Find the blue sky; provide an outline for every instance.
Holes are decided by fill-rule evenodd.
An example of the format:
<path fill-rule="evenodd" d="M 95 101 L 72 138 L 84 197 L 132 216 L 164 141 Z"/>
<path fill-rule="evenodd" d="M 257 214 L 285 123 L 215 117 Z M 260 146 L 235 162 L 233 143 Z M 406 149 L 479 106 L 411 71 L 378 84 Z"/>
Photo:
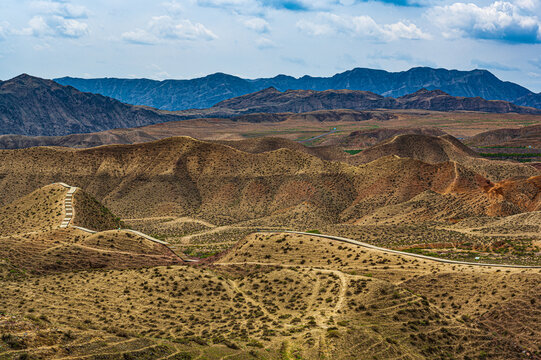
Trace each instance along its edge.
<path fill-rule="evenodd" d="M 365 67 L 399 71 L 418 66 L 426 66 L 465 70 L 476 68 L 486 68 L 502 79 L 517 82 L 537 92 L 541 91 L 541 0 L 520 0 L 467 2 L 438 0 L 191 0 L 0 0 L 0 79 L 8 79 L 24 72 L 46 78 L 65 76 L 90 77 L 144 77 L 158 79 L 200 77 L 217 71 L 250 78 L 273 76 L 277 74 L 327 76 L 356 67 Z"/>

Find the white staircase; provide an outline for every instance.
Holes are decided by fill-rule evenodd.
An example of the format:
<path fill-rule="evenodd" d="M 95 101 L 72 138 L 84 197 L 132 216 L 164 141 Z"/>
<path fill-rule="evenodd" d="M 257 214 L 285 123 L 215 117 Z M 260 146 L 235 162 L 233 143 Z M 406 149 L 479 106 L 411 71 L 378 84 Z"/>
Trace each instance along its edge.
<path fill-rule="evenodd" d="M 64 206 L 65 210 L 65 216 L 60 226 L 60 228 L 67 228 L 72 220 L 74 215 L 73 208 L 73 195 L 77 189 L 77 187 L 71 187 L 70 185 L 68 192 L 66 193 Z"/>

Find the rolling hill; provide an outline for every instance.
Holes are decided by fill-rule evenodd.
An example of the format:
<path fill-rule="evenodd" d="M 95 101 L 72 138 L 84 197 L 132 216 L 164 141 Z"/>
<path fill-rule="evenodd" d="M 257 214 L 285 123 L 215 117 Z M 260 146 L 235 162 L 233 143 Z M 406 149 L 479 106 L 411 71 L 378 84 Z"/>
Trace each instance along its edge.
<path fill-rule="evenodd" d="M 244 152 L 222 144 L 200 141 L 186 137 L 178 137 L 143 144 L 106 146 L 81 150 L 58 148 L 36 148 L 0 151 L 1 203 L 5 204 L 27 194 L 33 188 L 62 179 L 91 193 L 114 213 L 124 218 L 136 218 L 152 216 L 195 216 L 217 224 L 228 224 L 255 220 L 269 224 L 301 224 L 305 221 L 324 223 L 337 223 L 358 218 L 379 207 L 404 202 L 427 190 L 445 194 L 472 193 L 472 198 L 484 200 L 478 203 L 466 201 L 476 214 L 486 214 L 491 201 L 487 194 L 488 189 L 501 180 L 520 174 L 527 177 L 539 174 L 534 168 L 523 165 L 479 159 L 459 148 L 460 144 L 457 140 L 427 137 L 424 142 L 434 142 L 435 155 L 444 154 L 450 161 L 425 153 L 419 153 L 424 161 L 393 156 L 393 147 L 375 147 L 378 158 L 361 166 L 326 161 L 306 152 L 285 148 L 264 152 L 256 151 L 257 145 L 241 144 L 235 145 L 253 152 Z M 508 216 L 521 211 L 518 206 L 499 212 Z M 414 135 L 404 135 L 394 142 L 398 144 Z M 511 198 L 510 202 L 522 202 L 519 198 Z M 361 160 L 356 154 L 352 159 Z M 37 171 L 41 177 L 33 176 Z"/>
<path fill-rule="evenodd" d="M 385 156 L 395 156 L 403 158 L 411 158 L 432 164 L 451 161 L 459 164 L 493 181 L 501 181 L 516 176 L 530 177 L 537 174 L 537 170 L 528 165 L 503 161 L 485 159 L 450 135 L 436 136 L 413 134 L 401 134 L 388 139 L 345 159 L 349 163 L 358 165 L 370 162 Z"/>
<path fill-rule="evenodd" d="M 450 135 L 430 136 L 422 129 L 415 134 L 375 133 L 378 137 L 394 136 L 366 151 L 377 159 L 360 165 L 324 161 L 318 151 L 284 139 L 267 138 L 225 142 L 206 142 L 187 137 L 171 138 L 142 144 L 102 146 L 90 149 L 50 148 L 44 147 L 0 151 L 0 204 L 11 203 L 0 210 L 0 358 L 95 359 L 391 359 L 465 359 L 530 360 L 540 356 L 541 332 L 538 319 L 541 314 L 539 268 L 488 266 L 445 262 L 441 257 L 458 256 L 460 260 L 505 261 L 512 257 L 538 265 L 540 252 L 541 176 L 515 177 L 498 182 L 485 178 L 467 164 L 479 158 Z M 191 266 L 181 261 L 166 246 L 118 228 L 116 213 L 132 223 L 147 223 L 174 236 L 189 222 L 193 227 L 178 241 L 185 244 L 196 236 L 193 246 L 213 245 L 222 236 L 228 243 L 228 249 Z M 60 229 L 67 189 L 52 181 L 64 181 L 82 187 L 73 193 L 74 224 L 101 230 L 95 234 L 72 227 Z M 354 239 L 374 238 L 377 244 L 407 251 L 397 253 L 322 235 L 316 230 L 354 233 Z M 287 228 L 312 228 L 312 234 L 283 232 Z M 524 169 L 517 164 L 507 163 L 517 174 Z M 494 168 L 500 178 L 507 169 Z M 477 168 L 486 169 L 485 162 L 476 163 Z M 238 225 L 241 236 L 231 233 Z"/>
<path fill-rule="evenodd" d="M 534 148 L 541 148 L 541 125 L 534 125 L 518 128 L 499 129 L 481 133 L 476 135 L 468 140 L 468 144 L 472 146 L 479 146 L 477 147 L 487 146 L 517 148 L 530 146 Z"/>
<path fill-rule="evenodd" d="M 176 121 L 171 121 L 142 127 L 113 129 L 97 132 L 56 136 L 0 135 L 0 149 L 14 149 L 38 146 L 59 146 L 81 148 L 115 144 L 127 144 L 151 141 L 173 136 L 189 136 L 206 139 L 210 139 L 214 136 L 219 139 L 221 135 L 214 135 L 218 131 L 230 128 L 232 133 L 244 131 L 234 129 L 240 126 L 250 127 L 252 132 L 258 132 L 257 125 L 278 124 L 285 126 L 296 123 L 303 132 L 307 123 L 318 124 L 325 124 L 330 122 L 356 124 L 358 122 L 373 120 L 378 121 L 385 121 L 397 118 L 394 114 L 382 111 L 325 110 L 298 114 L 290 113 L 262 114 L 248 114 L 226 119 L 200 119 Z M 243 138 L 242 134 L 238 134 L 234 137 Z"/>
<path fill-rule="evenodd" d="M 182 261 L 166 247 L 124 230 L 112 230 L 119 228 L 119 222 L 109 211 L 86 193 L 79 189 L 75 192 L 72 211 L 74 215 L 71 225 L 89 228 L 98 232 L 91 233 L 74 228 L 62 228 L 61 225 L 67 211 L 63 203 L 68 189 L 59 184 L 51 184 L 38 189 L 0 209 L 0 265 L 8 263 L 16 272 L 40 274 L 79 270 L 100 269 L 117 269 L 147 266 L 169 265 Z"/>
<path fill-rule="evenodd" d="M 538 95 L 519 85 L 510 82 L 502 81 L 486 70 L 463 71 L 417 67 L 407 71 L 395 72 L 362 68 L 356 68 L 327 78 L 306 76 L 299 78 L 281 75 L 275 77 L 250 80 L 221 73 L 217 73 L 201 78 L 186 80 L 171 80 L 157 81 L 145 79 L 117 79 L 113 78 L 91 79 L 72 78 L 68 77 L 56 79 L 60 84 L 72 86 L 82 91 L 105 95 L 129 104 L 150 106 L 165 110 L 182 110 L 194 108 L 206 108 L 224 100 L 262 90 L 272 86 L 281 91 L 292 90 L 314 90 L 321 91 L 333 89 L 342 89 L 368 91 L 384 96 L 398 97 L 415 92 L 422 88 L 433 90 L 439 89 L 454 96 L 469 97 L 480 97 L 490 100 L 502 100 L 512 102 L 522 106 L 538 106 Z"/>

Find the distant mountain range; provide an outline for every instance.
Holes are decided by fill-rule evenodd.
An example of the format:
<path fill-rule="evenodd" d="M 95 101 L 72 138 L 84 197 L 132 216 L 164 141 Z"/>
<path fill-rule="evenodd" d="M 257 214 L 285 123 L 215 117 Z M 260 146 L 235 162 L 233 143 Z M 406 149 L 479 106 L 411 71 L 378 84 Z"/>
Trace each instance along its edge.
<path fill-rule="evenodd" d="M 81 92 L 72 87 L 63 86 L 51 80 L 41 79 L 24 74 L 7 81 L 0 82 L 0 134 L 47 135 L 62 135 L 92 132 L 121 127 L 131 127 L 140 126 L 173 120 L 180 120 L 175 115 L 162 114 L 156 110 L 139 106 L 128 105 L 105 96 Z"/>
<path fill-rule="evenodd" d="M 419 67 L 401 72 L 389 72 L 381 70 L 358 68 L 328 77 L 317 77 L 305 76 L 298 78 L 282 75 L 271 78 L 246 79 L 221 73 L 213 74 L 205 77 L 188 80 L 170 80 L 158 81 L 146 79 L 120 79 L 114 78 L 86 79 L 66 77 L 54 80 L 61 84 L 73 86 L 81 91 L 104 95 L 129 104 L 149 106 L 169 111 L 210 107 L 222 101 L 273 87 L 280 91 L 293 90 L 313 90 L 322 91 L 332 89 L 337 90 L 342 89 L 368 91 L 387 97 L 398 97 L 415 92 L 422 88 L 429 90 L 441 90 L 453 96 L 470 97 L 481 97 L 488 100 L 501 100 L 511 102 L 517 105 L 541 108 L 541 93 L 537 94 L 515 83 L 502 81 L 487 70 L 462 71 Z"/>
<path fill-rule="evenodd" d="M 475 111 L 501 113 L 541 114 L 541 109 L 522 107 L 504 101 L 490 101 L 479 98 L 454 97 L 439 90 L 430 91 L 425 89 L 398 98 L 386 97 L 370 92 L 347 90 L 328 90 L 324 91 L 304 90 L 291 90 L 283 92 L 271 87 L 254 93 L 223 101 L 208 109 L 171 112 L 140 106 L 128 105 L 101 95 L 81 92 L 70 86 L 63 86 L 51 80 L 42 79 L 23 74 L 13 79 L 0 83 L 0 134 L 12 134 L 42 136 L 59 136 L 77 133 L 87 133 L 119 128 L 129 128 L 171 121 L 199 118 L 232 118 L 248 114 L 269 113 L 300 113 L 323 110 L 348 109 L 358 111 L 377 109 L 418 109 L 438 111 Z M 253 121 L 277 121 L 273 116 L 265 115 L 253 119 Z M 360 116 L 359 120 L 367 117 Z"/>
<path fill-rule="evenodd" d="M 300 113 L 312 111 L 336 109 L 366 110 L 375 109 L 419 109 L 435 111 L 472 111 L 496 113 L 507 113 L 511 112 L 527 114 L 541 114 L 541 109 L 517 106 L 509 102 L 498 100 L 487 100 L 477 97 L 454 97 L 440 90 L 434 90 L 420 89 L 414 93 L 395 98 L 382 96 L 371 92 L 350 90 L 328 90 L 324 91 L 304 90 L 289 90 L 282 93 L 273 87 L 254 93 L 223 101 L 208 109 L 202 110 L 191 110 L 176 112 L 180 114 L 197 114 L 201 117 L 220 117 L 253 113 L 280 113 L 287 112 Z"/>

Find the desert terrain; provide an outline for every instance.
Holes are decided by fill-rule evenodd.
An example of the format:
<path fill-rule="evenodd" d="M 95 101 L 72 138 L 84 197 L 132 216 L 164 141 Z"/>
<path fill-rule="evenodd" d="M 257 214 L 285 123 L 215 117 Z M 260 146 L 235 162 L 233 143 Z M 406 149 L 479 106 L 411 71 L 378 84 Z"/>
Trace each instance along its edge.
<path fill-rule="evenodd" d="M 541 173 L 538 167 L 537 115 L 421 112 L 416 110 L 358 112 L 343 110 L 288 114 L 251 114 L 239 119 L 198 119 L 90 134 L 46 138 L 5 136 L 17 149 L 0 151 L 0 359 L 540 359 L 541 351 Z M 31 147 L 41 140 L 59 142 L 54 146 Z"/>

